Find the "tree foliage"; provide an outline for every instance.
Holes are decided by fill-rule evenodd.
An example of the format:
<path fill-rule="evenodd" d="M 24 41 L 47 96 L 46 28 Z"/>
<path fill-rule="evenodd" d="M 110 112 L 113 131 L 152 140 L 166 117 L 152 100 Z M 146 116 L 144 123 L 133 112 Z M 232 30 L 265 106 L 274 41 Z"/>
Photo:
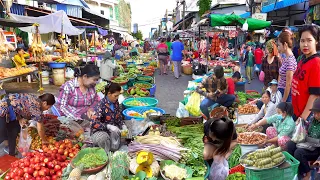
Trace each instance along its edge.
<path fill-rule="evenodd" d="M 139 40 L 142 40 L 143 39 L 143 35 L 141 31 L 140 30 L 136 33 L 131 32 L 133 33 L 131 33 L 132 36 Z"/>
<path fill-rule="evenodd" d="M 210 10 L 211 6 L 212 0 L 198 0 L 197 5 L 199 8 L 199 15 L 202 16 L 205 12 L 206 14 L 206 11 Z"/>

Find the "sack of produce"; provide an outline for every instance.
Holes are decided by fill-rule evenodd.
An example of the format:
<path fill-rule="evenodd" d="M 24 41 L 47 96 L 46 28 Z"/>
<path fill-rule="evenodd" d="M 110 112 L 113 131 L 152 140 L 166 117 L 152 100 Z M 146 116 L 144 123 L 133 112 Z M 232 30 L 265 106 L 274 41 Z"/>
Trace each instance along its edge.
<path fill-rule="evenodd" d="M 292 141 L 296 143 L 299 143 L 304 141 L 306 137 L 306 130 L 304 124 L 304 120 L 300 119 L 300 121 L 298 125 L 297 125 L 292 137 Z"/>
<path fill-rule="evenodd" d="M 29 151 L 32 140 L 31 136 L 28 133 L 28 129 L 26 128 L 21 128 L 19 140 L 18 147 L 18 151 L 22 154 L 27 153 Z"/>

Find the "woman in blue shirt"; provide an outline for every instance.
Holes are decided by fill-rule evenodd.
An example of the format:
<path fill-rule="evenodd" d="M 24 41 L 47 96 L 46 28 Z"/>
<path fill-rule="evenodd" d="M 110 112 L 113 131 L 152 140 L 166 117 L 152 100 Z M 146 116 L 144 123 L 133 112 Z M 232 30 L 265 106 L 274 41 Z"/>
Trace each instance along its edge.
<path fill-rule="evenodd" d="M 183 43 L 180 42 L 179 39 L 180 38 L 179 35 L 176 35 L 175 37 L 175 41 L 173 42 L 171 46 L 172 52 L 171 59 L 173 63 L 174 67 L 174 75 L 177 80 L 180 76 L 181 78 L 181 62 L 183 59 L 183 55 L 182 51 L 184 50 L 184 46 Z"/>

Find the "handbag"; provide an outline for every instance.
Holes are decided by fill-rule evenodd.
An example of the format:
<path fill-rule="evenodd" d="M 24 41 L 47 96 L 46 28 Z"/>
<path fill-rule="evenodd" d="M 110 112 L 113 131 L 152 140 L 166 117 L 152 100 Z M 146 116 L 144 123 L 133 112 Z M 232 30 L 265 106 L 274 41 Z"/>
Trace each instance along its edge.
<path fill-rule="evenodd" d="M 265 76 L 265 74 L 262 70 L 259 75 L 259 80 L 262 82 L 264 82 Z"/>

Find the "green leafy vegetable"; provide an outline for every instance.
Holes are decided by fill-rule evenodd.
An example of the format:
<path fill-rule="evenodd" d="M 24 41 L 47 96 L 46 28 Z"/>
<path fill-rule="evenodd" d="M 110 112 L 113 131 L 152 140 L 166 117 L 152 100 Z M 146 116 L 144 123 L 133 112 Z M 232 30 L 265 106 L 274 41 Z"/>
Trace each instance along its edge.
<path fill-rule="evenodd" d="M 83 166 L 84 169 L 88 169 L 92 168 L 105 164 L 106 162 L 104 158 L 98 154 L 92 153 L 88 153 L 90 154 L 85 154 L 79 161 L 75 162 L 76 167 Z"/>
<path fill-rule="evenodd" d="M 246 180 L 246 175 L 238 172 L 233 174 L 232 174 L 227 177 L 226 180 Z"/>
<path fill-rule="evenodd" d="M 229 168 L 232 168 L 238 165 L 239 165 L 239 160 L 241 156 L 241 150 L 240 145 L 237 145 L 230 156 L 228 160 Z"/>

